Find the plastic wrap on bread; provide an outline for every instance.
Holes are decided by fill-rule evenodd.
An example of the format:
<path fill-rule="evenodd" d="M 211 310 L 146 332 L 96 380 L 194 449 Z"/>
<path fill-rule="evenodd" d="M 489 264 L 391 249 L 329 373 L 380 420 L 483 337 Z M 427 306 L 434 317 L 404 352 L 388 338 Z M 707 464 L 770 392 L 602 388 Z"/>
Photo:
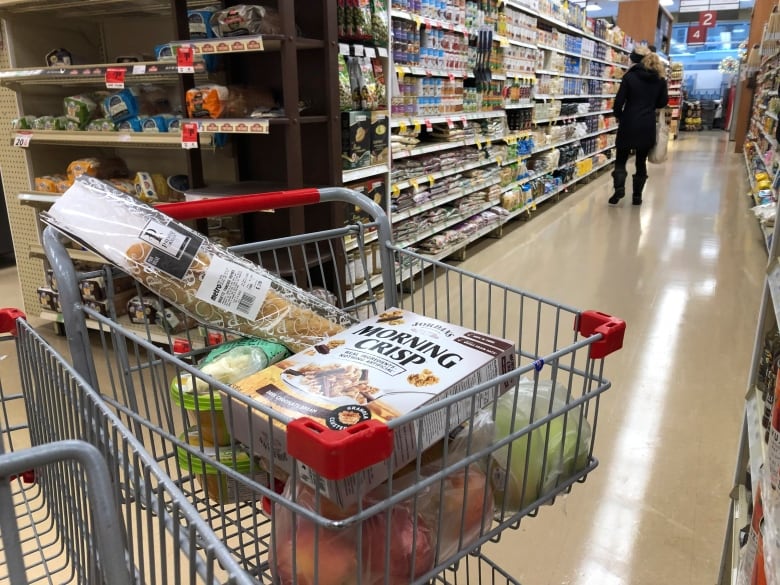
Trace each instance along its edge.
<path fill-rule="evenodd" d="M 256 265 L 210 242 L 207 238 L 107 184 L 90 177 L 81 177 L 43 217 L 51 225 L 94 251 L 167 301 L 204 323 L 246 336 L 262 338 L 281 343 L 293 351 L 299 351 L 341 331 L 354 322 L 348 314 L 285 281 Z"/>

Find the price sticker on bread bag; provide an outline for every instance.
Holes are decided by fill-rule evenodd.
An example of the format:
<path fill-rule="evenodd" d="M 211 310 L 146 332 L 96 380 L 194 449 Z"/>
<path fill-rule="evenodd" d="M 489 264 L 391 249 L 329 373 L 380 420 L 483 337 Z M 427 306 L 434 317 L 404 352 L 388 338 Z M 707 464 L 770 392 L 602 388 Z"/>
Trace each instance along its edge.
<path fill-rule="evenodd" d="M 228 311 L 250 320 L 256 319 L 270 288 L 270 280 L 248 268 L 239 265 L 233 262 L 214 256 L 211 260 L 195 296 L 199 299 L 223 310 Z"/>
<path fill-rule="evenodd" d="M 194 122 L 186 122 L 181 125 L 181 143 L 183 149 L 196 149 L 199 147 L 198 128 L 198 124 Z"/>
<path fill-rule="evenodd" d="M 123 68 L 107 68 L 105 76 L 106 87 L 109 89 L 125 89 L 125 84 L 126 70 Z"/>
<path fill-rule="evenodd" d="M 194 48 L 190 45 L 185 45 L 177 47 L 177 67 L 178 73 L 183 74 L 194 73 Z"/>

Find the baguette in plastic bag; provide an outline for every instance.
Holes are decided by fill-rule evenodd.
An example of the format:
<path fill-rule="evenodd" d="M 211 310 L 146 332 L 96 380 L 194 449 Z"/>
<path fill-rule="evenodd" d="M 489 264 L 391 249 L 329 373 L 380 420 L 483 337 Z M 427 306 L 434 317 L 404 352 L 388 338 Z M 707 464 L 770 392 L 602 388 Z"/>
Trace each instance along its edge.
<path fill-rule="evenodd" d="M 340 331 L 354 321 L 348 314 L 285 281 L 260 267 L 214 244 L 200 234 L 105 183 L 90 177 L 82 177 L 42 216 L 45 221 L 66 235 L 88 247 L 170 303 L 204 323 L 246 336 L 267 339 L 284 345 L 292 351 L 298 352 Z"/>

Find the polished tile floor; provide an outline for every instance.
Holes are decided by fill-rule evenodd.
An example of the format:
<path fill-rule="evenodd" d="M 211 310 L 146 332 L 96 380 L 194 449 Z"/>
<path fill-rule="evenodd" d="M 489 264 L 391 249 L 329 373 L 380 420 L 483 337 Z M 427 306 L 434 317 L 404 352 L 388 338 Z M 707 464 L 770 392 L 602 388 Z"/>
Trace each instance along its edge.
<path fill-rule="evenodd" d="M 605 175 L 530 221 L 513 227 L 501 240 L 485 242 L 471 250 L 462 267 L 574 306 L 601 310 L 623 318 L 629 323 L 625 348 L 608 361 L 607 374 L 615 384 L 602 402 L 596 453 L 602 464 L 585 484 L 511 533 L 488 553 L 524 585 L 702 585 L 716 582 L 737 444 L 737 439 L 766 258 L 758 227 L 749 212 L 743 160 L 722 132 L 683 135 L 674 143 L 669 163 L 652 167 L 643 207 L 632 207 L 629 200 L 614 208 L 607 206 L 609 176 Z M 19 296 L 13 268 L 0 269 L 0 305 L 14 305 Z M 14 359 L 0 360 L 0 378 L 13 379 Z"/>

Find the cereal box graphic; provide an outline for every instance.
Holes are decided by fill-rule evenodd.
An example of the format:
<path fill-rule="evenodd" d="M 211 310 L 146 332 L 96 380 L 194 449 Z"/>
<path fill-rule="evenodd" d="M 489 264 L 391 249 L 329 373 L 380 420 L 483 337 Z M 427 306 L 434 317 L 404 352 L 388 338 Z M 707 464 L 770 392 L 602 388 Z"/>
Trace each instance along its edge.
<path fill-rule="evenodd" d="M 489 382 L 514 368 L 514 344 L 509 341 L 394 308 L 351 327 L 319 345 L 307 349 L 235 384 L 238 391 L 256 403 L 292 419 L 308 417 L 330 429 L 339 431 L 369 419 L 387 422 L 444 399 Z M 410 420 L 395 430 L 392 469 L 399 469 L 414 459 L 419 452 L 443 438 L 448 431 L 472 416 L 473 410 L 485 407 L 507 388 L 495 385 L 468 399 Z M 286 454 L 284 425 L 278 422 L 270 429 L 270 418 L 251 408 L 252 416 L 247 416 L 247 404 L 226 396 L 234 438 L 249 445 L 256 456 L 267 458 L 272 450 L 275 462 L 288 473 L 293 464 Z M 327 496 L 343 506 L 354 502 L 359 484 L 361 491 L 387 480 L 387 465 L 383 462 L 345 480 L 327 481 L 314 477 L 307 468 L 298 468 L 303 481 L 318 482 Z"/>

